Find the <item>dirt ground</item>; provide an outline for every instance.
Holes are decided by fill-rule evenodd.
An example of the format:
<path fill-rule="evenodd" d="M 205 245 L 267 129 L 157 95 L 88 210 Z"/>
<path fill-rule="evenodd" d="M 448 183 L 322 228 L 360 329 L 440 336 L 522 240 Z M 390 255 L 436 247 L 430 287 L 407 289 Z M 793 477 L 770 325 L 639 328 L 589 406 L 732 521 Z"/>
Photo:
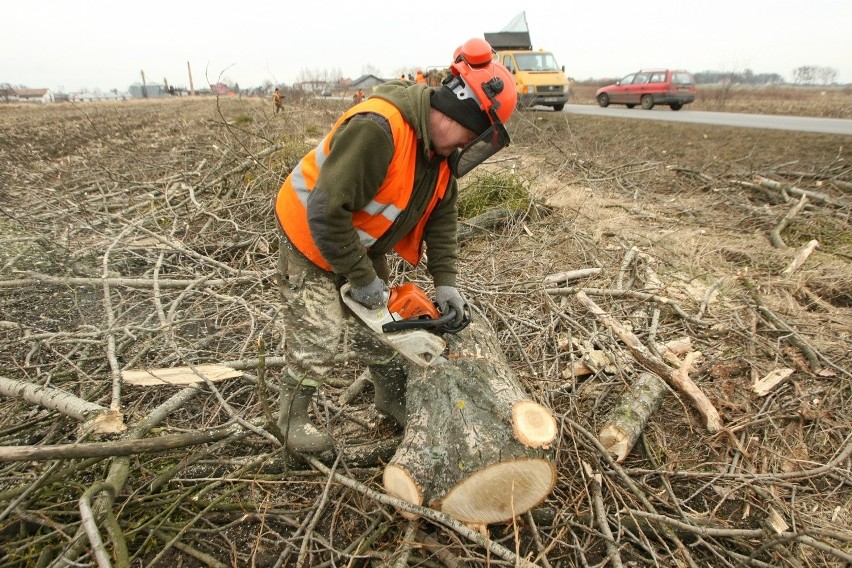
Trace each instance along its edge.
<path fill-rule="evenodd" d="M 500 227 L 468 232 L 461 245 L 461 289 L 490 322 L 525 388 L 557 417 L 560 435 L 552 450 L 559 481 L 546 502 L 514 523 L 490 526 L 491 549 L 436 521 L 408 522 L 368 493 L 381 491 L 382 464 L 392 455 L 398 432 L 373 409 L 370 387 L 344 405 L 339 398 L 363 369 L 342 362 L 340 375 L 326 387 L 316 415 L 343 445 L 374 448 L 370 459 L 343 458 L 336 470 L 353 484 L 329 483 L 327 474 L 284 451 L 262 428 L 275 403 L 281 339 L 274 272 L 277 243 L 271 204 L 278 187 L 299 158 L 318 142 L 343 108 L 335 101 L 286 101 L 283 114 L 273 115 L 270 101 L 237 98 L 40 106 L 0 106 L 0 421 L 0 566 L 96 565 L 98 551 L 117 566 L 514 566 L 518 557 L 542 566 L 843 566 L 852 561 L 852 259 L 852 170 L 848 137 L 588 117 L 545 111 L 517 112 L 508 126 L 514 144 L 462 181 L 462 199 L 493 186 L 521 188 L 527 198 Z M 689 340 L 689 352 L 665 364 L 682 367 L 721 416 L 722 430 L 710 433 L 704 417 L 682 392 L 667 392 L 625 461 L 616 463 L 596 436 L 645 367 L 629 347 L 577 297 L 581 290 L 656 356 L 669 341 Z M 124 385 L 122 370 L 221 362 L 245 374 L 203 387 Z M 52 406 L 21 394 L 24 384 L 56 388 L 93 407 Z M 110 409 L 129 427 L 123 433 L 97 434 L 82 425 L 88 413 Z M 132 446 L 161 436 L 199 437 L 183 447 L 144 452 Z M 600 269 L 594 275 L 548 288 L 546 276 L 583 268 Z M 395 277 L 430 284 L 426 272 L 395 264 Z M 784 378 L 763 395 L 752 390 L 755 382 L 773 373 Z"/>

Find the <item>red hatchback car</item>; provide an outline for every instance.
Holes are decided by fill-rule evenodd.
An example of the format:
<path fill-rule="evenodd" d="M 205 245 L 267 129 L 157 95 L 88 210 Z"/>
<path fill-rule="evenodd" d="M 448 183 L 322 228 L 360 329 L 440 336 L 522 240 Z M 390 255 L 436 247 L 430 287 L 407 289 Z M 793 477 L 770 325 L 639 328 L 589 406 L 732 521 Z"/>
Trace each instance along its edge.
<path fill-rule="evenodd" d="M 614 84 L 600 88 L 596 93 L 596 99 L 601 107 L 606 107 L 612 104 L 625 104 L 629 109 L 639 104 L 645 109 L 651 109 L 656 105 L 668 105 L 673 110 L 679 110 L 686 104 L 693 102 L 697 91 L 694 80 L 691 74 L 684 70 L 656 69 L 649 69 L 640 71 L 626 76 Z"/>

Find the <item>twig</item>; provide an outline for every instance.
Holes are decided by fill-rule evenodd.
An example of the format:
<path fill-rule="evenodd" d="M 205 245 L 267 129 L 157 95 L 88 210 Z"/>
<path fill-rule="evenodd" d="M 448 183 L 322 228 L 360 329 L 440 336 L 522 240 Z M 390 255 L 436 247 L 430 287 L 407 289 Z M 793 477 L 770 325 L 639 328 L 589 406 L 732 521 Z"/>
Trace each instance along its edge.
<path fill-rule="evenodd" d="M 502 312 L 495 307 L 492 303 L 482 300 L 497 316 L 501 320 L 517 343 L 517 347 L 527 364 L 529 370 L 533 377 L 537 377 L 539 374 L 532 363 L 524 347 L 524 343 L 520 339 L 512 326 Z"/>
<path fill-rule="evenodd" d="M 620 297 L 626 297 L 650 301 L 670 306 L 682 318 L 696 325 L 706 327 L 707 323 L 695 317 L 689 315 L 681 308 L 677 302 L 670 298 L 648 293 L 630 290 L 623 290 L 591 288 L 565 287 L 567 288 L 545 289 L 547 293 L 553 295 L 573 295 L 579 292 L 589 295 L 597 296 Z"/>
<path fill-rule="evenodd" d="M 105 490 L 112 491 L 113 489 L 109 484 L 102 482 L 90 487 L 81 497 L 79 501 L 79 508 L 83 527 L 89 540 L 99 567 L 100 568 L 111 568 L 112 564 L 109 555 L 106 550 L 92 513 L 91 504 L 91 497 L 101 491 Z"/>
<path fill-rule="evenodd" d="M 532 514 L 532 510 L 525 512 L 525 519 L 532 535 L 537 553 L 536 561 L 540 561 L 544 568 L 552 568 L 546 556 L 547 551 L 544 546 L 541 540 L 537 525 Z"/>
<path fill-rule="evenodd" d="M 312 518 L 305 531 L 305 535 L 302 540 L 298 558 L 296 564 L 296 568 L 302 568 L 308 560 L 308 546 L 312 533 L 323 513 L 328 502 L 330 489 L 331 489 L 333 477 L 341 458 L 342 453 L 338 452 L 337 456 L 328 476 L 323 492 L 312 516 Z"/>
<path fill-rule="evenodd" d="M 801 250 L 786 268 L 781 273 L 782 276 L 789 276 L 799 268 L 809 257 L 820 244 L 818 240 L 811 240 Z"/>
<path fill-rule="evenodd" d="M 30 286 L 37 283 L 44 283 L 53 285 L 74 287 L 79 286 L 108 284 L 112 286 L 120 286 L 132 288 L 152 289 L 155 281 L 150 278 L 133 278 L 113 277 L 99 278 L 55 276 L 27 271 L 29 278 L 14 280 L 0 280 L 0 289 L 9 288 L 20 288 Z M 206 275 L 193 280 L 175 279 L 159 279 L 160 288 L 183 289 L 189 286 L 206 287 L 213 287 L 230 286 L 235 284 L 255 282 L 265 279 L 272 275 L 274 271 L 262 274 L 245 271 L 240 275 L 224 279 L 216 279 Z"/>
<path fill-rule="evenodd" d="M 812 347 L 794 330 L 780 318 L 764 305 L 757 288 L 751 280 L 745 277 L 741 277 L 741 280 L 748 291 L 759 313 L 772 325 L 777 329 L 788 333 L 787 340 L 802 352 L 812 371 L 816 372 L 820 368 L 818 356 Z"/>
<path fill-rule="evenodd" d="M 808 202 L 807 198 L 804 194 L 794 207 L 790 209 L 781 221 L 770 231 L 769 236 L 772 245 L 776 248 L 785 248 L 786 246 L 780 233 L 787 227 L 792 220 L 805 206 Z"/>
<path fill-rule="evenodd" d="M 693 525 L 661 515 L 633 509 L 627 509 L 629 514 L 664 523 L 706 537 L 728 537 L 751 538 L 760 538 L 766 535 L 766 529 L 741 529 Z M 807 544 L 822 551 L 827 552 L 848 563 L 852 563 L 852 555 L 802 533 L 785 532 L 777 535 L 776 538 L 786 540 L 793 540 Z"/>
<path fill-rule="evenodd" d="M 546 287 L 550 287 L 557 286 L 566 282 L 594 276 L 601 273 L 602 269 L 598 267 L 589 268 L 560 272 L 545 276 L 542 284 Z"/>
<path fill-rule="evenodd" d="M 696 316 L 699 319 L 703 318 L 703 316 L 709 304 L 713 294 L 723 283 L 725 280 L 725 278 L 720 278 L 711 284 L 707 289 L 705 293 Z"/>
<path fill-rule="evenodd" d="M 845 206 L 846 204 L 837 201 L 825 194 L 801 189 L 791 185 L 782 183 L 760 176 L 756 176 L 755 181 L 762 186 L 771 189 L 779 191 L 786 192 L 808 198 L 813 201 L 839 206 Z"/>
<path fill-rule="evenodd" d="M 637 247 L 631 247 L 625 255 L 619 268 L 617 275 L 616 284 L 615 288 L 620 291 L 623 290 L 623 277 L 627 272 L 636 255 L 637 251 Z"/>
<path fill-rule="evenodd" d="M 604 537 L 605 544 L 607 551 L 607 557 L 611 561 L 614 568 L 623 568 L 623 566 L 617 544 L 609 527 L 605 507 L 603 501 L 601 483 L 602 478 L 600 474 L 593 472 L 591 466 L 584 461 L 582 464 L 591 487 L 593 506 L 596 524 Z"/>
<path fill-rule="evenodd" d="M 406 529 L 402 539 L 401 548 L 398 553 L 399 555 L 394 561 L 391 567 L 394 568 L 406 568 L 408 565 L 408 560 L 412 551 L 412 543 L 418 530 L 420 523 L 420 519 L 409 520 L 406 525 Z"/>
<path fill-rule="evenodd" d="M 27 461 L 38 461 L 58 459 L 76 459 L 92 457 L 102 457 L 122 456 L 164 451 L 208 443 L 232 436 L 243 430 L 239 425 L 233 424 L 214 428 L 180 434 L 163 435 L 155 438 L 147 438 L 139 440 L 121 440 L 109 442 L 34 446 L 0 446 L 0 462 Z"/>

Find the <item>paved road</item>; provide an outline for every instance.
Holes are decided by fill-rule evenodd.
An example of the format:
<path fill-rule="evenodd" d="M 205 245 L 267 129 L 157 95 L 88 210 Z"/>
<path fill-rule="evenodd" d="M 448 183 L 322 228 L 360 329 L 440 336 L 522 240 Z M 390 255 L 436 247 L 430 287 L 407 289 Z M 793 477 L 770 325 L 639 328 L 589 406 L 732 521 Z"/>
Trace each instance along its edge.
<path fill-rule="evenodd" d="M 845 135 L 852 136 L 852 120 L 770 115 L 765 115 L 696 111 L 689 110 L 688 106 L 679 111 L 672 111 L 667 107 L 658 107 L 649 111 L 638 108 L 630 109 L 619 106 L 612 106 L 605 108 L 593 105 L 567 104 L 563 112 L 575 114 L 668 121 L 752 128 L 775 129 Z"/>

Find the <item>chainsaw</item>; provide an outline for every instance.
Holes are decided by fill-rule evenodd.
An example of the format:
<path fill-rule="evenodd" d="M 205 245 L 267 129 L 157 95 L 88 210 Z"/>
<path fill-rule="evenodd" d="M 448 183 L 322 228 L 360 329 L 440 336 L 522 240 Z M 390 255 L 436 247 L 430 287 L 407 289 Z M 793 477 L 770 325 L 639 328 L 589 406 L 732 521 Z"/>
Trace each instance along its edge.
<path fill-rule="evenodd" d="M 366 307 L 352 298 L 350 292 L 351 285 L 347 283 L 341 287 L 340 293 L 345 304 L 370 330 L 379 335 L 380 339 L 418 366 L 427 367 L 438 365 L 446 361 L 443 355 L 447 344 L 439 334 L 459 332 L 470 323 L 470 313 L 466 311 L 460 324 L 453 324 L 456 317 L 455 310 L 451 308 L 447 314 L 441 314 L 436 306 L 416 284 L 408 283 L 392 287 L 385 306 L 373 309 Z"/>

